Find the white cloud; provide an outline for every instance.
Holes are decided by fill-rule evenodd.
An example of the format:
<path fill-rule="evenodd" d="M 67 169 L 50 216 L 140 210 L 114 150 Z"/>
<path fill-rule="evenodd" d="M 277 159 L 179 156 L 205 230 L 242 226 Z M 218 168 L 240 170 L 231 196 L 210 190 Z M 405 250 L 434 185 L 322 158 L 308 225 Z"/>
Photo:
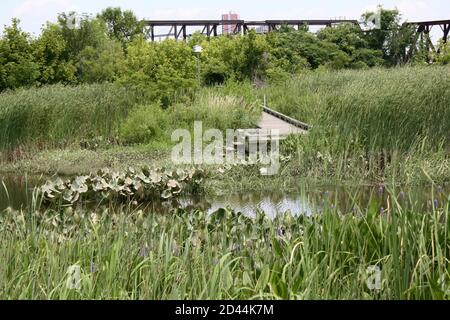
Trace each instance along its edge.
<path fill-rule="evenodd" d="M 53 10 L 51 11 L 58 10 L 65 11 L 71 7 L 71 0 L 28 0 L 24 2 L 14 10 L 13 15 L 17 17 L 22 17 L 27 16 L 31 14 L 45 10 Z"/>
<path fill-rule="evenodd" d="M 37 35 L 42 26 L 48 21 L 55 21 L 58 13 L 73 11 L 77 11 L 77 7 L 73 6 L 72 0 L 26 0 L 12 10 L 10 17 L 20 18 L 22 29 L 32 33 L 32 34 Z M 7 20 L 6 24 L 10 22 Z"/>
<path fill-rule="evenodd" d="M 157 20 L 172 19 L 170 20 L 177 19 L 211 19 L 210 16 L 217 16 L 217 13 L 211 12 L 212 10 L 204 8 L 179 8 L 175 9 L 158 9 L 153 11 L 151 15 L 145 18 Z"/>
<path fill-rule="evenodd" d="M 431 8 L 425 1 L 419 0 L 404 0 L 399 3 L 397 7 L 402 14 L 404 19 L 411 20 L 429 18 L 432 16 Z"/>

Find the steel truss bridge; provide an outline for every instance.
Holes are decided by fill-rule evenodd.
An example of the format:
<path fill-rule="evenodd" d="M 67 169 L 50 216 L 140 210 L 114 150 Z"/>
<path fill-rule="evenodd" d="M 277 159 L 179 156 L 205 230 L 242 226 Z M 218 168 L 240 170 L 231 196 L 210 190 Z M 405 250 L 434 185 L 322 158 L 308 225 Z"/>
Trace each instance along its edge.
<path fill-rule="evenodd" d="M 344 23 L 348 23 L 360 26 L 358 20 L 336 19 L 331 19 L 327 20 L 272 20 L 256 21 L 234 20 L 144 20 L 144 30 L 146 38 L 152 41 L 159 39 L 172 37 L 177 40 L 185 40 L 192 35 L 188 33 L 188 28 L 196 27 L 202 31 L 200 33 L 209 37 L 214 37 L 223 34 L 228 34 L 232 35 L 241 34 L 245 34 L 252 28 L 260 28 L 260 32 L 264 33 L 276 31 L 282 26 L 289 26 L 299 29 L 306 25 L 309 26 L 330 27 Z M 429 52 L 437 52 L 441 49 L 435 47 L 430 37 L 430 33 L 433 28 L 439 27 L 442 31 L 443 35 L 441 39 L 444 43 L 448 42 L 450 30 L 450 19 L 448 20 L 422 21 L 404 23 L 404 25 L 416 27 L 416 34 L 406 56 L 411 58 L 417 49 L 417 42 L 421 39 L 426 45 Z"/>
<path fill-rule="evenodd" d="M 202 34 L 208 37 L 220 35 L 221 28 L 227 28 L 227 34 L 246 34 L 251 27 L 260 27 L 267 32 L 271 32 L 278 29 L 282 26 L 292 26 L 298 28 L 300 28 L 305 25 L 312 26 L 321 26 L 325 27 L 343 23 L 351 23 L 357 25 L 359 25 L 357 20 L 335 19 L 331 19 L 329 20 L 273 20 L 255 21 L 233 20 L 148 20 L 144 21 L 146 37 L 154 41 L 158 38 L 174 37 L 176 40 L 181 39 L 186 40 L 190 35 L 187 30 L 188 27 L 200 27 Z M 171 28 L 168 33 L 157 33 L 157 27 Z"/>

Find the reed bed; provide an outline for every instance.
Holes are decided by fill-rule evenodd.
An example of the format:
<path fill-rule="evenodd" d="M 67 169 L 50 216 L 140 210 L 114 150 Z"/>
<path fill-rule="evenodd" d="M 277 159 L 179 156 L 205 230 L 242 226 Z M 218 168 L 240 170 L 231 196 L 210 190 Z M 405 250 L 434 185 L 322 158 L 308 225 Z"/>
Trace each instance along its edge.
<path fill-rule="evenodd" d="M 279 215 L 273 221 L 259 211 L 253 218 L 223 208 L 211 215 L 198 211 L 189 212 L 180 210 L 165 215 L 150 213 L 127 206 L 100 208 L 90 211 L 68 208 L 49 210 L 40 209 L 36 201 L 30 210 L 16 211 L 8 208 L 0 216 L 0 299 L 19 299 L 450 299 L 450 223 L 449 216 L 450 198 L 444 203 L 433 203 L 431 210 L 421 211 L 415 209 L 413 203 L 392 194 L 389 206 L 385 208 L 374 202 L 366 208 L 356 208 L 350 212 L 340 212 L 331 203 L 310 216 L 295 216 L 289 213 Z M 73 280 L 68 272 L 73 265 L 80 268 L 80 280 L 75 287 L 69 285 Z M 379 282 L 371 282 L 369 269 L 380 268 Z"/>
<path fill-rule="evenodd" d="M 97 84 L 93 85 L 82 85 L 74 87 L 57 85 L 40 88 L 22 89 L 0 94 L 0 149 L 14 148 L 20 145 L 27 145 L 50 144 L 62 145 L 66 142 L 80 141 L 82 138 L 103 136 L 108 137 L 117 135 L 118 127 L 133 106 L 140 101 L 141 97 L 137 93 L 112 84 Z"/>
<path fill-rule="evenodd" d="M 450 149 L 450 67 L 404 67 L 392 69 L 374 69 L 358 71 L 349 70 L 330 72 L 310 72 L 292 79 L 281 85 L 273 85 L 263 90 L 269 98 L 269 105 L 285 114 L 306 122 L 312 124 L 321 140 L 327 140 L 330 149 L 345 151 L 351 148 L 360 148 L 366 150 L 396 150 L 406 152 L 412 151 Z"/>

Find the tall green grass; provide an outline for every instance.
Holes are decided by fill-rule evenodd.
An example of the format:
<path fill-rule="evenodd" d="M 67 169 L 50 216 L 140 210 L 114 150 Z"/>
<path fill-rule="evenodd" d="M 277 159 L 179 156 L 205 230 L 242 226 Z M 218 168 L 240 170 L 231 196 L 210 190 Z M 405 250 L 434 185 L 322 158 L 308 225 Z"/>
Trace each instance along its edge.
<path fill-rule="evenodd" d="M 200 91 L 191 105 L 175 105 L 168 110 L 172 118 L 172 125 L 175 127 L 189 127 L 193 129 L 194 121 L 202 121 L 204 129 L 212 128 L 221 130 L 225 133 L 226 129 L 252 128 L 255 127 L 262 114 L 262 109 L 256 100 L 248 101 L 240 92 L 236 91 L 230 95 L 220 88 L 211 88 Z"/>
<path fill-rule="evenodd" d="M 112 84 L 96 84 L 94 85 L 84 85 L 73 87 L 58 85 L 40 88 L 22 89 L 0 94 L 0 149 L 13 148 L 22 144 L 62 144 L 68 141 L 75 141 L 81 138 L 102 136 L 107 137 L 117 135 L 117 131 L 121 122 L 126 116 L 132 107 L 143 100 L 142 96 L 138 93 Z"/>
<path fill-rule="evenodd" d="M 96 84 L 71 87 L 59 85 L 40 88 L 22 89 L 0 94 L 0 149 L 14 148 L 23 145 L 35 145 L 58 146 L 88 138 L 122 136 L 127 143 L 147 143 L 154 139 L 169 140 L 172 130 L 180 128 L 193 128 L 194 121 L 202 121 L 205 128 L 217 128 L 221 130 L 254 127 L 260 116 L 262 111 L 255 101 L 249 101 L 246 97 L 252 89 L 248 85 L 246 93 L 221 88 L 205 88 L 196 93 L 192 99 L 187 99 L 188 102 L 175 104 L 169 108 L 163 110 L 157 101 L 149 100 L 144 92 L 127 89 L 121 86 L 112 84 Z M 131 111 L 140 105 L 139 110 Z"/>
<path fill-rule="evenodd" d="M 375 202 L 367 208 L 355 208 L 354 212 L 339 212 L 331 206 L 311 216 L 296 216 L 286 213 L 271 220 L 261 213 L 252 218 L 227 210 L 220 210 L 211 215 L 198 211 L 190 212 L 180 211 L 167 215 L 147 213 L 126 207 L 107 208 L 94 211 L 63 209 L 47 211 L 37 209 L 21 211 L 6 210 L 0 216 L 0 298 L 7 299 L 450 299 L 450 240 L 449 199 L 447 203 L 434 205 L 431 211 L 420 211 L 392 195 L 389 207 L 383 209 Z M 73 289 L 67 286 L 69 267 L 74 265 L 81 267 L 81 288 Z M 379 288 L 370 288 L 367 284 L 370 274 L 367 269 L 376 265 L 381 271 Z"/>
<path fill-rule="evenodd" d="M 303 74 L 280 85 L 270 86 L 263 91 L 268 96 L 270 106 L 288 115 L 313 125 L 312 133 L 319 132 L 316 138 L 327 139 L 330 148 L 342 151 L 357 147 L 366 150 L 381 150 L 418 151 L 419 149 L 438 150 L 443 147 L 450 148 L 450 67 L 405 67 L 392 69 L 377 69 L 353 71 L 315 72 Z"/>
<path fill-rule="evenodd" d="M 305 73 L 289 80 L 282 84 L 274 84 L 259 91 L 259 95 L 267 94 L 269 106 L 297 119 L 311 124 L 312 128 L 307 136 L 289 138 L 282 146 L 284 154 L 293 156 L 289 170 L 297 175 L 323 179 L 377 181 L 393 180 L 405 183 L 419 183 L 427 180 L 429 175 L 435 180 L 443 183 L 450 182 L 450 67 L 404 67 L 403 68 L 335 71 L 331 72 L 322 71 Z"/>

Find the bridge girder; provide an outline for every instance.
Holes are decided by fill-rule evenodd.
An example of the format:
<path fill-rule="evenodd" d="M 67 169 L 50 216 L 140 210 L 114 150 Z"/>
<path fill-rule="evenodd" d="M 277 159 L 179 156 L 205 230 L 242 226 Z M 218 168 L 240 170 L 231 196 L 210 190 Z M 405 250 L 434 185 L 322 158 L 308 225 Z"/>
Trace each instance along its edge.
<path fill-rule="evenodd" d="M 229 34 L 238 34 L 247 33 L 252 26 L 260 26 L 265 27 L 268 32 L 272 32 L 282 25 L 294 26 L 300 29 L 302 25 L 317 26 L 323 26 L 328 27 L 334 24 L 347 23 L 351 23 L 359 26 L 358 21 L 356 20 L 337 19 L 335 20 L 273 20 L 255 21 L 233 20 L 148 20 L 144 21 L 146 37 L 153 41 L 157 38 L 172 36 L 177 40 L 181 38 L 185 41 L 189 35 L 187 33 L 187 27 L 203 27 L 201 34 L 209 36 L 219 36 L 218 29 L 221 26 L 232 26 L 233 28 Z M 171 33 L 159 35 L 155 34 L 155 27 L 171 27 Z"/>

